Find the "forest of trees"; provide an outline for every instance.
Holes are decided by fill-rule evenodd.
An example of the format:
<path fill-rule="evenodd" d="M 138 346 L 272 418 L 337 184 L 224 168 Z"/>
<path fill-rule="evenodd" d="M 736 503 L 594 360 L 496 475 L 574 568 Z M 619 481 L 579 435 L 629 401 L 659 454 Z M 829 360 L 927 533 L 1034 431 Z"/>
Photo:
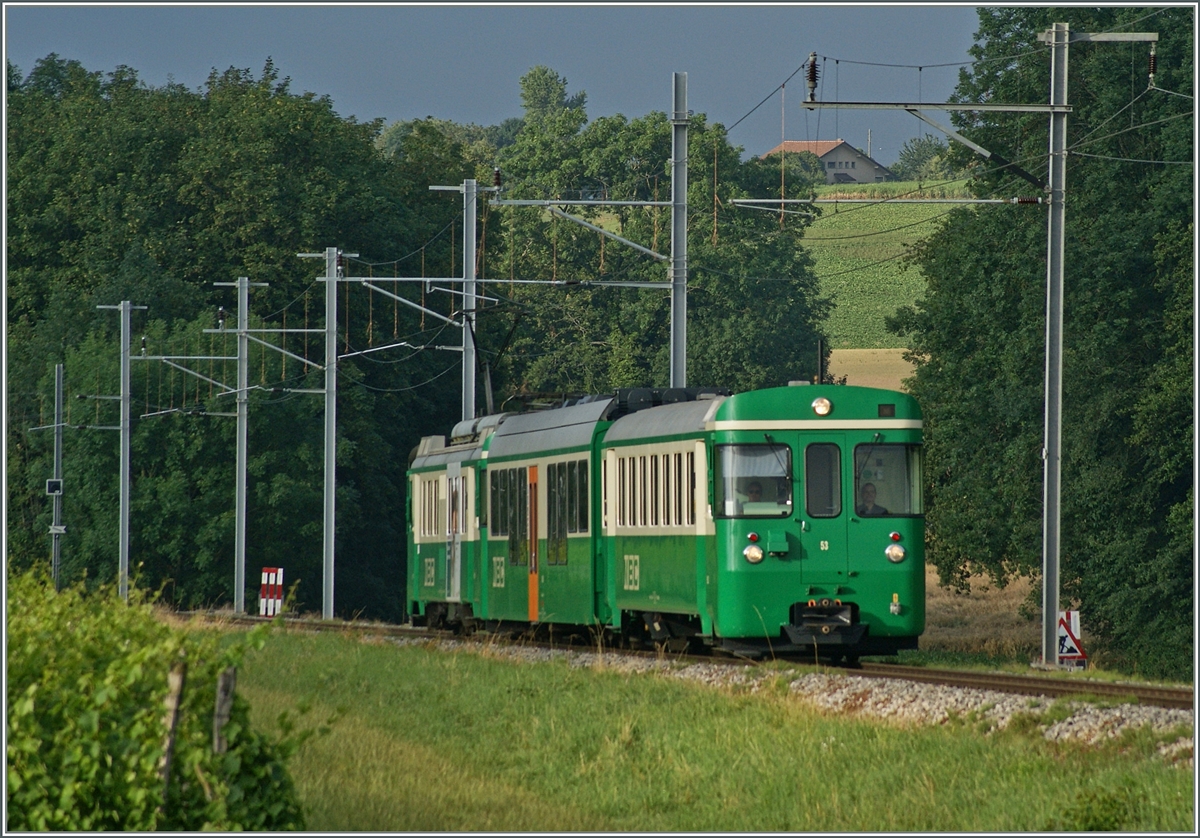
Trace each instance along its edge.
<path fill-rule="evenodd" d="M 666 114 L 588 116 L 586 95 L 549 68 L 535 67 L 520 80 L 524 113 L 495 126 L 460 125 L 433 117 L 390 125 L 339 118 L 327 97 L 294 93 L 275 68 L 214 72 L 202 90 L 147 86 L 126 66 L 105 74 L 51 54 L 26 74 L 8 65 L 7 490 L 9 571 L 47 562 L 52 433 L 27 430 L 52 422 L 54 365 L 65 364 L 69 410 L 64 459 L 64 579 L 111 580 L 117 571 L 117 434 L 78 426 L 116 424 L 116 402 L 83 398 L 117 393 L 118 317 L 95 306 L 133 301 L 135 348 L 144 335 L 149 355 L 228 356 L 235 341 L 213 333 L 218 307 L 236 310 L 231 289 L 213 285 L 248 275 L 255 328 L 323 328 L 321 268 L 296 256 L 334 246 L 359 254 L 347 270 L 369 276 L 455 276 L 462 266 L 462 199 L 427 188 L 502 173 L 505 198 L 669 199 L 671 130 Z M 987 9 L 956 95 L 962 101 L 1044 102 L 1050 61 L 1036 35 L 1060 19 L 1083 31 L 1159 31 L 1157 89 L 1145 90 L 1145 45 L 1091 44 L 1071 47 L 1063 505 L 1063 600 L 1078 605 L 1102 646 L 1145 672 L 1190 672 L 1193 640 L 1192 185 L 1192 161 L 1192 9 Z M 1045 214 L 1034 206 L 957 209 L 910 257 L 929 282 L 924 297 L 889 321 L 909 342 L 928 431 L 928 556 L 949 583 L 981 570 L 1001 582 L 1040 570 Z M 490 301 L 477 317 L 481 373 L 490 376 L 497 411 L 550 394 L 591 393 L 668 383 L 669 300 L 666 292 L 570 283 L 600 280 L 667 280 L 664 265 L 538 208 L 481 205 L 478 272 Z M 419 436 L 447 432 L 458 418 L 460 356 L 432 348 L 459 340 L 442 322 L 356 286 L 340 292 L 339 353 L 403 342 L 404 347 L 347 358 L 338 367 L 337 613 L 395 620 L 403 617 L 405 466 Z M 779 162 L 744 160 L 721 127 L 696 114 L 689 136 L 689 383 L 746 390 L 813 376 L 828 310 L 804 247 L 804 220 L 736 209 L 731 197 L 779 195 Z M 234 425 L 210 384 L 157 362 L 134 363 L 132 555 L 139 582 L 182 608 L 232 602 Z M 251 353 L 248 567 L 285 565 L 303 610 L 321 604 L 322 400 L 285 389 L 321 386 L 322 372 L 258 346 Z M 1047 142 L 1044 114 L 962 113 L 958 131 L 1030 171 L 1045 174 Z M 653 208 L 576 209 L 576 213 L 662 253 L 669 249 L 669 211 Z M 954 144 L 926 158 L 970 173 L 972 190 L 986 198 L 1030 189 Z M 455 298 L 413 284 L 403 293 L 446 315 L 455 310 Z M 320 336 L 292 335 L 285 348 L 312 360 L 323 355 Z M 788 170 L 788 197 L 806 197 L 814 181 L 797 165 Z M 232 382 L 234 364 L 218 360 L 191 364 L 209 378 Z M 548 288 L 516 281 L 553 279 L 569 283 Z"/>
<path fill-rule="evenodd" d="M 1061 20 L 1078 32 L 1158 31 L 1156 89 L 1147 89 L 1147 43 L 1079 43 L 1070 46 L 1064 326 L 1061 567 L 1063 607 L 1073 604 L 1106 647 L 1145 672 L 1190 672 L 1193 652 L 1194 577 L 1193 414 L 1193 53 L 1194 9 L 981 9 L 973 66 L 961 72 L 957 101 L 1044 102 L 1049 88 L 1049 56 L 1036 36 Z M 1017 205 L 978 211 L 959 209 L 912 256 L 928 282 L 924 298 L 897 315 L 890 325 L 909 339 L 917 367 L 912 389 L 927 417 L 928 555 L 945 580 L 960 581 L 971 571 L 985 571 L 1000 582 L 1017 575 L 1041 574 L 1046 250 L 1046 216 Z M 955 121 L 964 136 L 1043 178 L 1047 171 L 1047 120 L 1040 114 L 963 113 Z M 973 166 L 972 189 L 983 198 L 1028 194 L 1028 183 L 977 160 L 959 145 L 958 164 Z"/>
<path fill-rule="evenodd" d="M 520 80 L 525 114 L 496 127 L 460 126 L 433 118 L 385 127 L 339 118 L 327 98 L 293 93 L 269 61 L 260 76 L 236 69 L 212 75 L 202 91 L 147 87 L 129 67 L 103 74 L 51 54 L 25 75 L 8 66 L 8 496 L 10 569 L 46 561 L 50 513 L 43 482 L 51 474 L 52 432 L 27 430 L 52 423 L 54 365 L 65 364 L 69 430 L 65 432 L 63 579 L 112 580 L 117 568 L 118 435 L 82 427 L 116 425 L 117 402 L 85 398 L 118 392 L 119 328 L 117 313 L 95 308 L 128 300 L 149 309 L 134 313 L 135 357 L 143 335 L 148 355 L 227 357 L 237 351 L 234 336 L 213 335 L 219 307 L 236 311 L 232 289 L 213 286 L 242 275 L 270 285 L 251 292 L 252 328 L 324 328 L 322 268 L 295 255 L 334 246 L 359 255 L 347 272 L 379 277 L 462 275 L 462 200 L 427 188 L 504 172 L 507 197 L 565 197 L 601 190 L 614 200 L 669 197 L 670 125 L 662 112 L 631 120 L 619 115 L 588 121 L 583 92 L 567 95 L 565 79 L 540 66 Z M 546 393 L 601 393 L 623 386 L 668 384 L 669 297 L 663 291 L 571 285 L 539 287 L 509 280 L 667 280 L 662 264 L 535 208 L 490 208 L 481 201 L 479 225 L 481 292 L 497 301 L 478 313 L 480 363 L 491 378 L 497 409 L 517 410 L 523 397 Z M 460 340 L 444 322 L 359 288 L 340 288 L 339 354 L 403 342 L 406 347 L 347 358 L 339 364 L 336 613 L 400 620 L 404 606 L 404 475 L 409 452 L 423 434 L 444 433 L 458 420 L 461 356 L 431 348 Z M 697 115 L 691 125 L 692 252 L 690 382 L 745 389 L 812 376 L 826 310 L 801 243 L 802 223 L 727 208 L 730 196 L 777 194 L 777 174 L 730 145 L 721 129 Z M 141 585 L 164 588 L 167 600 L 185 608 L 229 603 L 232 593 L 234 423 L 213 414 L 233 409 L 214 386 L 161 362 L 133 362 L 131 557 Z M 248 566 L 286 566 L 302 609 L 321 605 L 322 399 L 287 389 L 322 387 L 323 372 L 253 344 L 249 439 Z M 601 220 L 648 247 L 669 251 L 669 212 L 635 207 Z M 413 299 L 447 315 L 457 308 L 452 295 L 424 292 L 420 284 L 406 286 Z M 292 335 L 283 347 L 310 360 L 322 359 L 321 336 Z M 233 383 L 235 362 L 181 362 L 211 379 Z M 810 184 L 798 179 L 789 188 L 800 195 Z"/>

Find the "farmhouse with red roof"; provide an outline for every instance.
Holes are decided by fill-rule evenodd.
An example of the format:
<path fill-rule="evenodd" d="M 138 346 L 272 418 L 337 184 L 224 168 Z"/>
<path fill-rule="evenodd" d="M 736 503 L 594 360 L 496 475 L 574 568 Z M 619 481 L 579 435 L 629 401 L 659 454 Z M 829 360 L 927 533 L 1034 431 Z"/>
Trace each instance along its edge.
<path fill-rule="evenodd" d="M 785 141 L 761 156 L 764 158 L 781 152 L 788 153 L 810 152 L 818 158 L 824 167 L 827 183 L 869 183 L 895 180 L 895 175 L 888 169 L 841 139 L 822 141 Z"/>

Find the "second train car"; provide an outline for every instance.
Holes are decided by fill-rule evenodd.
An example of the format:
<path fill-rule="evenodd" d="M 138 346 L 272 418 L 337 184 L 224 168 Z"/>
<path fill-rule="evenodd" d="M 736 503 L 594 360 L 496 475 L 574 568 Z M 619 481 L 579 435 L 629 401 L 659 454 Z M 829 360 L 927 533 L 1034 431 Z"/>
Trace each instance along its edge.
<path fill-rule="evenodd" d="M 495 415 L 458 423 L 448 441 L 440 436 L 422 438 L 409 465 L 408 605 L 415 623 L 508 629 L 542 626 L 605 631 L 632 644 L 654 641 L 674 648 L 693 643 L 744 655 L 811 654 L 834 660 L 915 648 L 925 623 L 922 419 L 916 400 L 900 392 L 848 386 L 794 385 L 735 394 L 698 388 L 624 390 L 542 411 Z"/>

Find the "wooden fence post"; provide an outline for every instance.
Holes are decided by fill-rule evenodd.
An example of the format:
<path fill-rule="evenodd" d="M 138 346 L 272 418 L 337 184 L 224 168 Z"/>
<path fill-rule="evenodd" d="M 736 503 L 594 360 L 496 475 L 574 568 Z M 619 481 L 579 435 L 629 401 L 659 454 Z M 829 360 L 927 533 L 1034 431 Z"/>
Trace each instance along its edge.
<path fill-rule="evenodd" d="M 168 676 L 168 692 L 164 702 L 165 708 L 164 724 L 166 731 L 163 747 L 163 754 L 159 762 L 159 776 L 163 785 L 162 804 L 159 808 L 160 815 L 165 806 L 169 785 L 170 767 L 172 758 L 182 693 L 185 681 L 187 665 L 185 660 L 179 660 L 173 664 Z"/>
<path fill-rule="evenodd" d="M 222 754 L 226 752 L 228 745 L 227 741 L 223 734 L 223 728 L 230 718 L 236 682 L 236 667 L 230 666 L 219 674 L 217 686 L 215 708 L 213 720 L 213 754 Z"/>

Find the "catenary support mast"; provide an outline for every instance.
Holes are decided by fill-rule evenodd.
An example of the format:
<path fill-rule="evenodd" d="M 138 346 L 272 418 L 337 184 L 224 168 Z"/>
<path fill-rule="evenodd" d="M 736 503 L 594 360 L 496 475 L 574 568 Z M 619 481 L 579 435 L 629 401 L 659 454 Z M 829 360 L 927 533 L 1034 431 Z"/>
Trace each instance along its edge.
<path fill-rule="evenodd" d="M 687 375 L 687 197 L 688 135 L 689 115 L 687 105 L 687 74 L 676 72 L 673 76 L 672 157 L 671 313 L 670 336 L 670 387 L 685 387 Z"/>

